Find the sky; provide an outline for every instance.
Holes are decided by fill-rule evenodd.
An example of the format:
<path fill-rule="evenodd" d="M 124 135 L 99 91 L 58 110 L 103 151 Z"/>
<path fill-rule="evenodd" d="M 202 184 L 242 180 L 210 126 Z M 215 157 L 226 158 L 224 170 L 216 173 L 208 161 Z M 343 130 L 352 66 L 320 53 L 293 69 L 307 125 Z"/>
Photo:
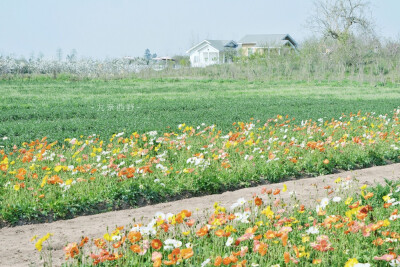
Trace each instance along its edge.
<path fill-rule="evenodd" d="M 230 39 L 237 40 L 247 34 L 289 33 L 296 41 L 300 42 L 312 34 L 306 26 L 306 21 L 313 11 L 313 0 L 251 0 L 245 1 L 231 0 L 72 0 L 0 0 L 0 55 L 11 55 L 28 57 L 42 53 L 45 57 L 56 57 L 58 48 L 62 50 L 64 57 L 74 49 L 78 52 L 78 57 L 107 58 L 130 56 L 143 56 L 146 48 L 160 56 L 184 55 L 187 50 L 195 44 L 205 39 Z M 378 33 L 383 37 L 400 38 L 400 0 L 372 0 L 372 14 L 375 19 Z"/>

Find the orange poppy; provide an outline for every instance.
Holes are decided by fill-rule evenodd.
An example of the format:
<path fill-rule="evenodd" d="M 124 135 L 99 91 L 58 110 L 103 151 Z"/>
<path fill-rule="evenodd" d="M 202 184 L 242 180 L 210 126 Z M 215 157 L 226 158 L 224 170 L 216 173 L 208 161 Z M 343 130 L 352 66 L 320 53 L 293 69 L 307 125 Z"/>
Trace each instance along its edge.
<path fill-rule="evenodd" d="M 152 166 L 142 166 L 144 167 L 140 167 L 139 170 L 142 171 L 143 174 L 148 173 L 153 173 L 152 169 L 151 171 L 150 168 Z"/>
<path fill-rule="evenodd" d="M 79 254 L 79 250 L 77 244 L 75 243 L 71 243 L 69 244 L 63 249 L 66 255 L 65 259 L 73 258 L 77 255 Z"/>
<path fill-rule="evenodd" d="M 268 159 L 271 160 L 275 159 L 276 157 L 276 155 L 271 152 L 269 152 Z"/>
<path fill-rule="evenodd" d="M 194 254 L 193 250 L 191 250 L 193 249 L 189 247 L 189 248 L 184 249 L 180 250 L 181 257 L 184 259 L 187 259 L 193 256 Z"/>
<path fill-rule="evenodd" d="M 139 245 L 135 244 L 134 244 L 130 246 L 130 248 L 133 252 L 138 253 L 142 252 L 141 251 L 141 249 Z"/>
<path fill-rule="evenodd" d="M 324 216 L 325 215 L 327 211 L 325 210 L 319 209 L 318 214 L 318 216 Z"/>
<path fill-rule="evenodd" d="M 293 245 L 293 250 L 295 251 L 297 259 L 298 258 L 300 258 L 300 255 L 299 250 L 296 245 Z"/>
<path fill-rule="evenodd" d="M 280 189 L 276 189 L 275 191 L 274 189 L 273 195 L 278 195 L 280 193 Z"/>
<path fill-rule="evenodd" d="M 191 219 L 187 221 L 186 220 L 185 224 L 190 227 L 194 225 L 195 221 L 194 219 Z"/>
<path fill-rule="evenodd" d="M 390 235 L 390 232 L 388 231 L 385 231 L 381 232 L 383 236 L 387 236 L 386 237 Z"/>
<path fill-rule="evenodd" d="M 98 239 L 94 239 L 94 242 L 96 246 L 97 247 L 101 249 L 105 248 L 106 244 L 106 242 L 101 238 L 96 238 Z"/>
<path fill-rule="evenodd" d="M 375 246 L 379 246 L 383 244 L 384 242 L 385 241 L 381 238 L 379 238 L 377 239 L 372 242 Z"/>
<path fill-rule="evenodd" d="M 357 208 L 359 206 L 360 202 L 358 201 L 356 202 L 351 205 L 349 205 L 349 208 L 352 209 Z"/>
<path fill-rule="evenodd" d="M 120 242 L 119 240 L 118 242 L 113 244 L 114 249 L 115 248 L 119 248 L 122 244 L 121 240 Z"/>
<path fill-rule="evenodd" d="M 4 172 L 6 172 L 8 168 L 9 167 L 5 164 L 1 164 L 0 166 L 0 170 Z"/>
<path fill-rule="evenodd" d="M 366 200 L 374 196 L 375 195 L 371 192 L 367 193 L 364 197 L 365 201 Z"/>
<path fill-rule="evenodd" d="M 140 240 L 141 238 L 141 233 L 139 232 L 131 231 L 130 233 L 129 231 L 128 238 L 132 244 L 133 243 L 134 243 Z"/>
<path fill-rule="evenodd" d="M 222 229 L 218 229 L 220 230 L 215 231 L 215 235 L 219 237 L 223 237 L 225 234 L 224 230 Z"/>
<path fill-rule="evenodd" d="M 165 223 L 161 225 L 160 224 L 160 228 L 161 228 L 165 231 L 163 232 L 168 232 L 169 226 L 169 225 Z"/>
<path fill-rule="evenodd" d="M 255 236 L 254 235 L 253 240 L 260 240 L 262 237 L 261 233 L 260 235 Z"/>
<path fill-rule="evenodd" d="M 340 223 L 334 226 L 337 230 L 338 229 L 341 228 L 345 225 L 342 223 Z"/>
<path fill-rule="evenodd" d="M 236 263 L 238 260 L 238 258 L 234 255 L 231 254 L 229 257 L 231 261 L 231 263 Z"/>
<path fill-rule="evenodd" d="M 290 254 L 288 252 L 284 252 L 284 261 L 286 264 L 290 262 Z"/>
<path fill-rule="evenodd" d="M 250 227 L 246 229 L 245 233 L 248 234 L 246 233 L 250 233 L 254 234 L 258 228 L 258 227 L 256 224 L 254 227 Z"/>
<path fill-rule="evenodd" d="M 288 234 L 286 233 L 284 233 L 281 238 L 282 240 L 282 244 L 283 246 L 287 246 L 288 236 Z"/>
<path fill-rule="evenodd" d="M 224 258 L 222 262 L 223 262 L 224 265 L 228 265 L 232 262 L 230 258 L 229 257 L 225 257 L 227 258 Z"/>
<path fill-rule="evenodd" d="M 261 198 L 257 197 L 256 197 L 254 201 L 255 201 L 255 205 L 257 206 L 261 206 L 263 202 Z"/>
<path fill-rule="evenodd" d="M 83 247 L 89 240 L 89 238 L 88 237 L 84 237 L 83 239 L 82 237 L 81 243 L 80 241 L 79 247 Z"/>
<path fill-rule="evenodd" d="M 157 239 L 153 239 L 151 243 L 151 247 L 154 249 L 158 250 L 162 247 L 162 243 L 161 240 Z"/>
<path fill-rule="evenodd" d="M 214 262 L 214 266 L 219 266 L 222 264 L 222 260 L 223 261 L 221 256 L 217 256 Z"/>
<path fill-rule="evenodd" d="M 272 239 L 275 238 L 276 234 L 274 231 L 270 230 L 268 230 L 264 235 L 264 237 L 268 239 Z"/>
<path fill-rule="evenodd" d="M 179 224 L 183 223 L 183 218 L 184 220 L 183 216 L 185 216 L 181 213 L 178 213 L 175 217 L 175 222 Z"/>
<path fill-rule="evenodd" d="M 164 261 L 164 264 L 167 265 L 173 265 L 177 263 L 177 262 L 180 258 L 180 250 L 179 248 L 175 248 L 168 256 L 169 261 Z"/>
<path fill-rule="evenodd" d="M 223 162 L 222 161 L 221 166 L 226 169 L 231 167 L 231 165 L 227 162 Z"/>
<path fill-rule="evenodd" d="M 241 253 L 241 251 L 236 251 L 238 252 L 232 252 L 232 255 L 237 256 L 239 256 Z"/>
<path fill-rule="evenodd" d="M 242 260 L 241 262 L 235 265 L 232 265 L 232 267 L 245 267 L 246 265 L 247 260 Z"/>
<path fill-rule="evenodd" d="M 262 242 L 261 241 L 259 245 L 258 252 L 259 252 L 261 256 L 265 256 L 266 252 L 267 254 L 268 248 L 268 244 L 266 244 Z"/>
<path fill-rule="evenodd" d="M 205 226 L 201 228 L 195 233 L 199 236 L 203 236 L 207 234 L 208 234 L 208 228 L 209 227 Z"/>
<path fill-rule="evenodd" d="M 122 154 L 118 154 L 117 157 L 119 159 L 126 158 L 126 155 Z"/>
<path fill-rule="evenodd" d="M 323 252 L 331 250 L 334 250 L 334 248 L 332 247 L 328 237 L 329 236 L 323 235 L 317 237 L 316 242 L 314 242 L 310 244 L 313 249 Z"/>
<path fill-rule="evenodd" d="M 50 184 L 57 184 L 55 183 L 62 184 L 63 182 L 63 181 L 58 175 L 53 175 L 55 176 L 51 176 L 49 179 L 48 177 L 47 183 Z"/>
<path fill-rule="evenodd" d="M 362 221 L 366 218 L 368 214 L 366 213 L 359 212 L 356 214 L 357 220 L 358 218 L 361 222 Z"/>
<path fill-rule="evenodd" d="M 389 208 L 392 204 L 393 203 L 384 203 L 384 208 Z"/>
<path fill-rule="evenodd" d="M 305 206 L 302 204 L 301 206 L 300 204 L 299 213 L 303 213 L 305 210 Z"/>
<path fill-rule="evenodd" d="M 189 211 L 187 210 L 182 210 L 181 213 L 185 215 L 185 217 L 189 217 L 193 214 Z"/>

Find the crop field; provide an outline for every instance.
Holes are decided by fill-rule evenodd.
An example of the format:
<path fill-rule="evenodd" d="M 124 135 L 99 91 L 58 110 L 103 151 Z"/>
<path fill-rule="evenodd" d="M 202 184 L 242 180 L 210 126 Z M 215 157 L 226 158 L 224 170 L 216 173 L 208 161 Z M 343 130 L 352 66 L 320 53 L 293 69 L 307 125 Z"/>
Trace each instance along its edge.
<path fill-rule="evenodd" d="M 65 139 L 96 134 L 105 138 L 122 131 L 143 133 L 150 131 L 168 132 L 176 130 L 178 125 L 184 123 L 188 125 L 215 125 L 226 133 L 231 130 L 231 124 L 235 121 L 248 121 L 252 118 L 264 121 L 279 114 L 295 117 L 297 122 L 308 119 L 323 119 L 338 118 L 342 113 L 373 112 L 380 114 L 391 113 L 400 103 L 400 89 L 399 85 L 375 86 L 367 84 L 345 83 L 265 82 L 190 80 L 130 80 L 84 81 L 38 80 L 24 80 L 0 81 L 0 123 L 0 137 L 7 136 L 7 140 L 0 139 L 0 146 L 10 147 L 15 144 L 48 137 L 49 141 L 61 141 Z"/>
<path fill-rule="evenodd" d="M 9 138 L 2 138 L 5 149 L 1 150 L 0 173 L 1 224 L 6 225 L 47 221 L 171 200 L 172 199 L 219 192 L 292 177 L 323 174 L 399 161 L 399 97 L 396 87 L 380 87 L 330 84 L 307 85 L 302 83 L 273 84 L 217 81 L 128 81 L 70 82 L 62 81 L 2 82 L 2 135 Z"/>

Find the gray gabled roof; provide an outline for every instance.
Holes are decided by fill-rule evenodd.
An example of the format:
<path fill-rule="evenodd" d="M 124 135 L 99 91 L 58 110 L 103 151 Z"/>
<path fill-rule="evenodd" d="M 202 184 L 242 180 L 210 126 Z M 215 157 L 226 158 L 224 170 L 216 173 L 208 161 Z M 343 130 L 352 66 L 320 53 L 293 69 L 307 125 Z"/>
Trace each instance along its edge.
<path fill-rule="evenodd" d="M 254 44 L 259 47 L 262 47 L 267 45 L 272 46 L 282 46 L 288 43 L 289 42 L 295 47 L 297 47 L 297 44 L 292 37 L 288 34 L 250 34 L 252 35 L 247 35 L 238 41 L 239 44 Z"/>
<path fill-rule="evenodd" d="M 232 40 L 210 40 L 206 39 L 210 44 L 212 46 L 220 51 L 222 51 L 228 47 L 226 46 L 233 42 L 234 43 L 236 43 Z"/>
<path fill-rule="evenodd" d="M 237 43 L 235 41 L 231 40 L 211 40 L 208 39 L 204 40 L 200 43 L 189 49 L 187 52 L 188 53 L 202 44 L 206 42 L 207 43 L 211 45 L 213 47 L 220 51 L 223 51 L 228 48 L 235 48 L 237 47 Z"/>

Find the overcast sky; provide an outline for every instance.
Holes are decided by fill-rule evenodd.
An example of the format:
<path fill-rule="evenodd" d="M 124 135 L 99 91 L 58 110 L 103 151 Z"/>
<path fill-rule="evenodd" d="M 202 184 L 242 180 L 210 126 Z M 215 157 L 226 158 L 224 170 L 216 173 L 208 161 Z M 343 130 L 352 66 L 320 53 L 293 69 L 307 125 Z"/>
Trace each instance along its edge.
<path fill-rule="evenodd" d="M 204 39 L 230 39 L 237 40 L 246 34 L 277 33 L 289 33 L 296 41 L 300 41 L 311 34 L 305 27 L 305 22 L 311 11 L 313 0 L 250 0 L 246 1 L 232 0 L 72 0 L 0 0 L 0 54 L 22 56 L 38 55 L 41 51 L 46 57 L 55 57 L 57 49 L 61 48 L 64 56 L 74 49 L 78 50 L 78 56 L 98 58 L 130 56 L 142 56 L 146 47 L 160 56 L 171 56 L 184 53 L 194 44 Z M 380 35 L 384 37 L 400 38 L 400 0 L 372 0 L 373 12 Z"/>

